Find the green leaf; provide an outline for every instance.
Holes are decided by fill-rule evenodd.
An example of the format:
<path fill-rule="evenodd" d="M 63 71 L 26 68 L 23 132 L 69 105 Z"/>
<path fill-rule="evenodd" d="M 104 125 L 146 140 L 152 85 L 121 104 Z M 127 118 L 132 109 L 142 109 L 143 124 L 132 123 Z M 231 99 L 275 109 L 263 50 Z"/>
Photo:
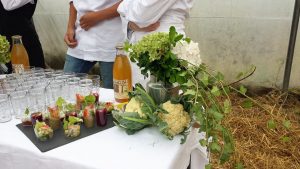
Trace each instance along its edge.
<path fill-rule="evenodd" d="M 224 102 L 224 113 L 230 113 L 231 111 L 231 103 L 229 99 L 226 99 Z"/>
<path fill-rule="evenodd" d="M 181 34 L 175 37 L 175 42 L 176 42 L 180 41 L 183 37 L 183 35 Z"/>
<path fill-rule="evenodd" d="M 222 152 L 220 158 L 220 163 L 222 164 L 229 160 L 230 158 L 230 157 L 234 151 L 234 147 L 233 140 L 231 133 L 225 128 L 222 129 L 222 134 L 224 143 Z"/>
<path fill-rule="evenodd" d="M 83 122 L 83 120 L 77 117 L 71 116 L 69 116 L 68 121 L 69 121 L 69 125 L 74 125 L 74 124 Z"/>
<path fill-rule="evenodd" d="M 244 167 L 242 163 L 240 162 L 235 165 L 235 169 L 244 169 Z"/>
<path fill-rule="evenodd" d="M 90 104 L 95 103 L 96 99 L 97 98 L 93 95 L 89 95 L 84 97 L 86 98 L 84 99 L 86 104 Z"/>
<path fill-rule="evenodd" d="M 219 81 L 223 81 L 224 80 L 224 76 L 221 72 L 217 72 L 217 75 L 214 77 Z"/>
<path fill-rule="evenodd" d="M 61 97 L 59 97 L 56 102 L 56 105 L 60 108 L 58 109 L 62 109 L 64 103 L 65 105 L 66 101 Z"/>
<path fill-rule="evenodd" d="M 188 38 L 183 39 L 188 43 L 192 42 L 191 41 L 191 40 L 192 39 Z"/>
<path fill-rule="evenodd" d="M 213 86 L 212 91 L 211 89 L 211 93 L 215 96 L 220 96 L 221 93 L 219 88 L 217 86 Z"/>
<path fill-rule="evenodd" d="M 247 91 L 247 89 L 242 85 L 241 84 L 239 91 L 241 94 L 245 95 Z"/>
<path fill-rule="evenodd" d="M 212 168 L 211 164 L 206 164 L 205 167 L 205 169 L 212 169 Z"/>
<path fill-rule="evenodd" d="M 28 108 L 27 107 L 24 113 L 27 117 L 29 114 L 30 113 Z"/>
<path fill-rule="evenodd" d="M 186 76 L 187 72 L 185 71 L 180 72 L 178 75 L 184 77 Z"/>
<path fill-rule="evenodd" d="M 184 95 L 190 95 L 195 96 L 196 94 L 197 93 L 193 90 L 189 89 L 185 92 L 184 91 Z"/>
<path fill-rule="evenodd" d="M 224 115 L 216 111 L 214 111 L 213 115 L 216 120 L 219 121 L 223 119 Z"/>
<path fill-rule="evenodd" d="M 221 151 L 221 147 L 218 143 L 214 142 L 212 142 L 210 146 L 212 152 L 220 152 Z"/>
<path fill-rule="evenodd" d="M 207 147 L 207 140 L 205 139 L 201 139 L 199 142 L 201 146 L 205 147 L 206 145 Z"/>
<path fill-rule="evenodd" d="M 190 87 L 195 86 L 195 85 L 190 79 L 185 83 L 182 85 L 185 86 Z"/>
<path fill-rule="evenodd" d="M 236 76 L 236 79 L 240 79 L 244 74 L 245 73 L 241 72 L 237 74 L 239 75 Z"/>
<path fill-rule="evenodd" d="M 63 124 L 63 129 L 66 130 L 68 129 L 68 122 L 64 117 Z"/>
<path fill-rule="evenodd" d="M 275 129 L 276 128 L 276 124 L 274 120 L 269 120 L 267 123 L 268 130 L 269 129 Z"/>
<path fill-rule="evenodd" d="M 208 74 L 204 73 L 201 78 L 201 80 L 200 78 L 201 82 L 205 85 L 203 86 L 208 86 L 209 82 L 209 78 Z"/>
<path fill-rule="evenodd" d="M 291 138 L 286 136 L 285 136 L 281 138 L 281 141 L 287 143 L 285 142 L 290 142 L 291 140 Z"/>
<path fill-rule="evenodd" d="M 177 33 L 175 27 L 173 26 L 171 26 L 169 30 L 169 39 L 171 42 L 172 44 L 174 40 Z"/>
<path fill-rule="evenodd" d="M 285 120 L 283 123 L 283 125 L 286 129 L 290 129 L 291 125 L 291 122 L 289 120 Z"/>
<path fill-rule="evenodd" d="M 250 99 L 246 99 L 246 100 L 242 102 L 242 107 L 246 109 L 248 109 L 252 108 L 253 104 L 251 100 Z"/>
<path fill-rule="evenodd" d="M 75 104 L 74 104 L 71 103 L 67 104 L 65 108 L 66 108 L 67 111 L 74 111 L 76 106 Z"/>

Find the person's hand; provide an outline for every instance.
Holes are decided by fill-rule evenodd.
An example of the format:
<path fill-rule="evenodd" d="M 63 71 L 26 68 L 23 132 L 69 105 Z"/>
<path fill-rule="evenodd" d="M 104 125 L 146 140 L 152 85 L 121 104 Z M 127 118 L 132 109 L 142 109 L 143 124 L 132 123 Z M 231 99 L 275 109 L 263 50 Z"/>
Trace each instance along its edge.
<path fill-rule="evenodd" d="M 81 28 L 85 30 L 86 31 L 88 30 L 99 22 L 99 18 L 96 12 L 89 12 L 87 13 L 81 17 L 79 21 L 80 21 L 80 24 Z"/>
<path fill-rule="evenodd" d="M 64 38 L 65 43 L 71 48 L 73 48 L 77 46 L 77 40 L 75 38 L 75 29 L 73 28 L 68 28 Z"/>
<path fill-rule="evenodd" d="M 140 28 L 142 27 L 140 27 L 136 24 L 133 22 L 129 21 L 128 25 L 131 30 L 136 31 L 149 32 L 154 31 L 160 26 L 160 22 L 157 22 L 150 25 L 146 27 Z"/>

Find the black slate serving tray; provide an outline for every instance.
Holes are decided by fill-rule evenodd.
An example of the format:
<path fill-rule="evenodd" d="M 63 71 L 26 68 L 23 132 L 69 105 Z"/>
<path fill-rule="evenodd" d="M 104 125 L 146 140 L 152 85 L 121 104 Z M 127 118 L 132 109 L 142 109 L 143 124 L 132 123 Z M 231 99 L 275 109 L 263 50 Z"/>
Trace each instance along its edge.
<path fill-rule="evenodd" d="M 41 152 L 45 152 L 64 145 L 83 138 L 88 136 L 102 131 L 110 128 L 114 126 L 113 119 L 111 115 L 108 115 L 107 120 L 107 125 L 103 127 L 98 127 L 95 122 L 95 124 L 93 128 L 86 128 L 82 123 L 81 128 L 81 132 L 79 136 L 74 138 L 67 138 L 64 134 L 63 128 L 62 127 L 59 129 L 54 131 L 54 133 L 53 137 L 49 140 L 43 142 L 38 140 L 35 135 L 34 131 L 32 127 L 25 127 L 20 124 L 16 125 L 31 141 Z"/>

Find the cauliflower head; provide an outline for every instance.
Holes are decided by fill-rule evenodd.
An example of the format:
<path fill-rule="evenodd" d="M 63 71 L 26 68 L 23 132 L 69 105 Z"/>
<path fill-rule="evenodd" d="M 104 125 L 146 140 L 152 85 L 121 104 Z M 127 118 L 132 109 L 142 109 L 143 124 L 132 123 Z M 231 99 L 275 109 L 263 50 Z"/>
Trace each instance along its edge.
<path fill-rule="evenodd" d="M 146 118 L 146 115 L 142 112 L 141 107 L 142 107 L 142 103 L 138 101 L 138 100 L 133 97 L 126 106 L 125 112 L 137 112 L 141 118 Z"/>
<path fill-rule="evenodd" d="M 172 104 L 169 100 L 162 105 L 162 108 L 168 112 L 169 113 L 159 113 L 158 115 L 161 120 L 167 123 L 168 126 L 164 132 L 168 135 L 166 136 L 172 137 L 182 132 L 186 128 L 188 127 L 191 120 L 190 116 L 189 115 L 185 110 L 184 112 L 183 106 L 180 104 Z"/>

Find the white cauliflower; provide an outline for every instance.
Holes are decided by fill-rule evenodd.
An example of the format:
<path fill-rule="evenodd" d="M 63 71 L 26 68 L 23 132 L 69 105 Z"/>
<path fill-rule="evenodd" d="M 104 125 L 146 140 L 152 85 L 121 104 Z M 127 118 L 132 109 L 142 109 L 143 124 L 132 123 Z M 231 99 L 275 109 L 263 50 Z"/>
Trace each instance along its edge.
<path fill-rule="evenodd" d="M 162 105 L 163 109 L 167 111 L 169 113 L 159 113 L 158 115 L 162 121 L 166 122 L 168 125 L 168 127 L 165 132 L 166 132 L 167 135 L 172 137 L 182 132 L 186 128 L 188 127 L 191 120 L 191 119 L 189 115 L 185 110 L 184 112 L 183 106 L 180 104 L 173 104 L 169 101 L 167 102 L 166 102 Z"/>
<path fill-rule="evenodd" d="M 145 118 L 146 116 L 142 111 L 141 109 L 142 105 L 142 103 L 141 103 L 133 97 L 126 106 L 125 112 L 137 112 L 141 118 Z"/>

